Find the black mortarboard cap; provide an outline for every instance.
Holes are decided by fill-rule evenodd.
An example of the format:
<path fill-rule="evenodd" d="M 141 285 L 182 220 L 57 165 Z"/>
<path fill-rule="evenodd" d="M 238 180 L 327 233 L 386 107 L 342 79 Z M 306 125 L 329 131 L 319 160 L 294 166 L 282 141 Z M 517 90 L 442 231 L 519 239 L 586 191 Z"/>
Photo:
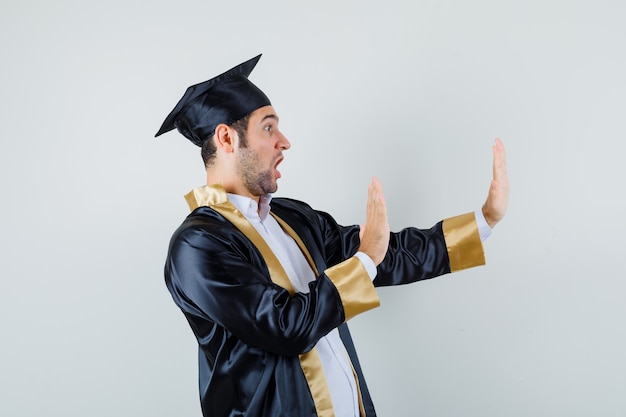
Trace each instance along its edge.
<path fill-rule="evenodd" d="M 204 82 L 189 87 L 183 96 L 165 120 L 155 137 L 177 128 L 180 133 L 198 146 L 202 146 L 203 142 L 213 136 L 216 126 L 222 123 L 231 124 L 261 107 L 271 104 L 269 99 L 261 90 L 248 80 L 249 75 L 256 65 L 262 55 L 258 55 L 216 77 Z"/>

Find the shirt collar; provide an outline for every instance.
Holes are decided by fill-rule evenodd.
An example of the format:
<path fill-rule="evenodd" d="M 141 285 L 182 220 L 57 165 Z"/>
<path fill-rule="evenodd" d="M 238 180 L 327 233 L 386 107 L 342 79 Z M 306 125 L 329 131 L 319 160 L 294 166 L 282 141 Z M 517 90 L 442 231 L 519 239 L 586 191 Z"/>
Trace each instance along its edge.
<path fill-rule="evenodd" d="M 259 217 L 261 221 L 265 220 L 270 211 L 270 203 L 272 198 L 272 194 L 267 194 L 260 197 L 258 203 L 253 199 L 249 197 L 236 194 L 228 193 L 228 198 L 243 215 L 248 219 L 252 218 Z"/>

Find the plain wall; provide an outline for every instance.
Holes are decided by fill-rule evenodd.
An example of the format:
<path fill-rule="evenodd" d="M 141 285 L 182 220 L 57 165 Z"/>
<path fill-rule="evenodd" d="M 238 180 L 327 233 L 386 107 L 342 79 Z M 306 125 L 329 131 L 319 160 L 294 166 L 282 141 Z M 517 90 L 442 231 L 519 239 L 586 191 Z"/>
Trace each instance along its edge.
<path fill-rule="evenodd" d="M 250 78 L 270 96 L 292 145 L 283 164 L 278 195 L 299 198 L 349 224 L 364 222 L 367 183 L 374 174 L 383 181 L 394 231 L 409 225 L 429 227 L 442 218 L 478 209 L 485 199 L 491 176 L 491 144 L 500 136 L 507 147 L 512 193 L 508 215 L 485 244 L 488 265 L 409 286 L 380 289 L 382 307 L 353 319 L 351 327 L 374 401 L 380 416 L 626 416 L 626 337 L 623 268 L 625 224 L 623 141 L 626 137 L 625 3 L 618 1 L 399 1 L 243 2 L 112 0 L 105 2 L 31 0 L 0 3 L 0 188 L 3 197 L 0 206 L 0 416 L 199 416 L 195 339 L 163 284 L 163 267 L 169 238 L 188 212 L 182 195 L 206 181 L 198 149 L 174 131 L 156 139 L 152 136 L 188 86 L 212 77 L 257 54 L 265 54 Z"/>

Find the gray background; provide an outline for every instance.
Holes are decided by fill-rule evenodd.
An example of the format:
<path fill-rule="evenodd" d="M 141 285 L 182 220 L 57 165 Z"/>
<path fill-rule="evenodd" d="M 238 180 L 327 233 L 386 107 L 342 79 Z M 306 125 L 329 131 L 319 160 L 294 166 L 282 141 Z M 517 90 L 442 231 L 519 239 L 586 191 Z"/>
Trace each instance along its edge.
<path fill-rule="evenodd" d="M 278 194 L 303 199 L 347 224 L 363 222 L 367 183 L 375 174 L 385 187 L 393 230 L 410 224 L 428 228 L 440 219 L 479 208 L 485 198 L 491 174 L 491 143 L 500 136 L 507 145 L 512 192 L 509 214 L 485 245 L 489 265 L 410 286 L 379 290 L 383 307 L 353 319 L 351 326 L 380 416 L 626 416 L 626 337 L 623 271 L 624 161 L 626 75 L 624 3 L 617 1 L 401 1 L 241 2 L 110 0 L 106 2 L 4 0 L 0 5 L 0 188 L 3 198 L 0 207 L 0 416 L 199 416 L 195 339 L 163 284 L 162 270 L 169 237 L 188 212 L 182 195 L 206 180 L 198 150 L 175 132 L 154 140 L 153 135 L 188 85 L 203 81 L 261 52 L 265 55 L 250 78 L 270 96 L 293 147 L 286 155 Z"/>

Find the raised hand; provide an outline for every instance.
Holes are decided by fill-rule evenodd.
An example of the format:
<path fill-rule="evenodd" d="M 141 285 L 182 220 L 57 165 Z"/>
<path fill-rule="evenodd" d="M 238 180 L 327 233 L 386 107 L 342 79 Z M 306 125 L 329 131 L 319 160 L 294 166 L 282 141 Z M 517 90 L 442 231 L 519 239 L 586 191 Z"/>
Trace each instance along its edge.
<path fill-rule="evenodd" d="M 492 148 L 493 150 L 493 179 L 491 183 L 487 199 L 482 208 L 483 215 L 488 224 L 492 228 L 503 218 L 507 210 L 510 190 L 507 171 L 506 160 L 506 155 L 504 145 L 500 139 L 496 139 L 495 144 Z"/>
<path fill-rule="evenodd" d="M 390 227 L 388 221 L 386 204 L 381 183 L 377 178 L 373 178 L 368 188 L 368 193 L 366 221 L 365 225 L 361 227 L 360 235 L 361 239 L 360 251 L 368 255 L 376 265 L 380 264 L 384 258 L 388 248 L 390 233 Z"/>

